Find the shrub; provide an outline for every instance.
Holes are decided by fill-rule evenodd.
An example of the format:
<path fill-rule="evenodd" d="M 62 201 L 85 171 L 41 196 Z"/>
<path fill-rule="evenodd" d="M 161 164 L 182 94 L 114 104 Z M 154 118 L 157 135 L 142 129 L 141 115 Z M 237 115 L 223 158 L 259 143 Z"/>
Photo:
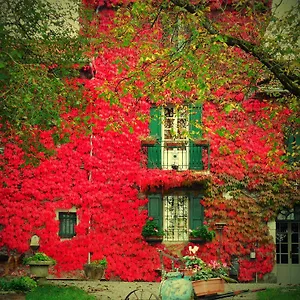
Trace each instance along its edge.
<path fill-rule="evenodd" d="M 107 262 L 106 258 L 102 258 L 104 259 L 98 260 L 91 261 L 91 262 L 90 264 L 94 266 L 100 266 L 104 268 L 108 267 L 107 266 Z"/>
<path fill-rule="evenodd" d="M 146 223 L 143 228 L 142 233 L 142 234 L 144 237 L 155 236 L 163 236 L 164 234 L 164 233 L 159 227 L 158 223 L 151 217 L 149 217 L 146 222 Z"/>
<path fill-rule="evenodd" d="M 26 276 L 22 277 L 17 277 L 10 280 L 5 278 L 0 278 L 0 290 L 5 291 L 20 291 L 27 292 L 33 290 L 37 287 L 37 283 L 32 279 Z"/>
<path fill-rule="evenodd" d="M 205 241 L 212 241 L 214 238 L 216 234 L 215 231 L 211 230 L 205 225 L 202 226 L 197 228 L 189 231 L 190 236 L 193 237 L 197 238 L 198 237 L 202 238 Z"/>
<path fill-rule="evenodd" d="M 26 265 L 31 263 L 29 262 L 37 262 L 41 261 L 45 262 L 46 261 L 50 261 L 54 266 L 56 263 L 56 261 L 50 257 L 45 254 L 41 252 L 37 252 L 37 253 L 30 257 L 24 258 L 23 263 Z"/>

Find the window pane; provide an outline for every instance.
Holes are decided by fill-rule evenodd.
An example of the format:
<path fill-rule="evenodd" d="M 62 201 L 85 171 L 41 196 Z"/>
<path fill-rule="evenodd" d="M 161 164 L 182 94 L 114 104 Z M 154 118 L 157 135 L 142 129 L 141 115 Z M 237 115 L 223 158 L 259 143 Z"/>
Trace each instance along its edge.
<path fill-rule="evenodd" d="M 296 255 L 292 255 L 292 264 L 299 264 L 299 255 L 298 254 Z"/>
<path fill-rule="evenodd" d="M 164 199 L 164 229 L 166 233 L 164 240 L 168 241 L 183 241 L 188 239 L 188 197 L 184 196 L 165 196 Z"/>
<path fill-rule="evenodd" d="M 281 244 L 281 253 L 288 253 L 288 245 L 286 244 Z"/>
<path fill-rule="evenodd" d="M 76 213 L 64 212 L 63 212 L 59 212 L 59 222 L 60 220 L 59 229 L 59 236 L 65 238 L 69 238 L 75 236 L 76 215 Z"/>
<path fill-rule="evenodd" d="M 288 264 L 288 255 L 286 254 L 282 255 L 281 256 L 281 264 Z"/>

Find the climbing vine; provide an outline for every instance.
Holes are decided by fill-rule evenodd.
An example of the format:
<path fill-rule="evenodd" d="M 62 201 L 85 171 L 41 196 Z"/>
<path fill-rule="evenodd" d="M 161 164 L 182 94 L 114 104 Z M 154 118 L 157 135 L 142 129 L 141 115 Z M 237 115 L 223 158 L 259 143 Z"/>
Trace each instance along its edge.
<path fill-rule="evenodd" d="M 91 46 L 86 55 L 91 59 L 94 77 L 90 79 L 84 78 L 68 78 L 65 84 L 72 90 L 82 92 L 83 102 L 73 106 L 64 106 L 64 99 L 58 98 L 61 107 L 59 127 L 42 127 L 37 124 L 32 127 L 25 140 L 13 135 L 2 139 L 4 151 L 1 155 L 0 168 L 2 175 L 0 188 L 2 197 L 0 211 L 1 216 L 0 245 L 21 252 L 28 251 L 30 238 L 34 233 L 40 236 L 41 250 L 57 260 L 56 274 L 82 269 L 90 252 L 94 259 L 107 258 L 108 266 L 105 276 L 109 279 L 119 278 L 128 281 L 144 280 L 151 281 L 160 280 L 156 270 L 160 267 L 157 249 L 144 241 L 141 233 L 147 217 L 147 192 L 159 188 L 168 189 L 200 183 L 207 186 L 207 194 L 201 202 L 205 209 L 205 219 L 210 228 L 219 221 L 226 222 L 221 248 L 219 236 L 213 242 L 201 245 L 201 258 L 207 261 L 221 256 L 228 264 L 234 256 L 240 259 L 240 281 L 251 281 L 256 274 L 262 276 L 271 271 L 274 263 L 274 244 L 267 227 L 267 222 L 273 219 L 280 208 L 293 205 L 293 196 L 296 192 L 294 185 L 297 175 L 282 158 L 285 154 L 284 137 L 284 127 L 295 114 L 289 105 L 268 99 L 261 100 L 247 96 L 247 87 L 253 78 L 249 66 L 259 69 L 259 63 L 236 47 L 227 51 L 223 42 L 216 37 L 203 44 L 203 48 L 176 54 L 170 45 L 161 45 L 164 21 L 156 22 L 155 14 L 150 14 L 149 6 L 132 6 L 132 11 L 122 3 L 126 9 L 122 18 L 116 7 L 120 1 L 83 1 L 89 6 L 99 9 L 91 18 L 82 20 L 82 34 L 91 38 Z M 203 105 L 203 121 L 202 128 L 204 137 L 210 140 L 211 174 L 197 174 L 191 171 L 178 172 L 144 169 L 145 156 L 141 150 L 140 137 L 148 134 L 150 108 L 153 102 L 163 105 L 167 103 L 187 103 L 186 99 Z M 75 237 L 69 240 L 61 240 L 58 235 L 59 222 L 56 218 L 56 210 L 77 208 L 78 223 Z M 139 16 L 149 11 L 147 22 L 140 24 L 129 22 L 133 16 Z M 256 251 L 257 259 L 251 262 L 249 255 L 252 250 Z M 231 22 L 235 22 L 239 16 L 230 14 Z M 211 6 L 216 8 L 217 2 L 211 0 Z M 174 59 L 171 64 L 167 59 L 170 55 Z M 184 254 L 188 251 L 189 244 L 184 247 Z M 38 147 L 34 147 L 34 141 L 38 141 Z"/>

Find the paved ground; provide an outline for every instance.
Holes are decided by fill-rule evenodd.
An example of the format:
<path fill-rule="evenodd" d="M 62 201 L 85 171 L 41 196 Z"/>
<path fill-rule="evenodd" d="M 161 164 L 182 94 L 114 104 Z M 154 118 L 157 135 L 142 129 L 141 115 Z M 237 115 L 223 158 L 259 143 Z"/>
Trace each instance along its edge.
<path fill-rule="evenodd" d="M 95 296 L 99 300 L 124 300 L 127 295 L 134 290 L 141 289 L 145 291 L 143 298 L 136 298 L 140 300 L 149 299 L 151 294 L 158 296 L 159 294 L 159 287 L 160 283 L 144 282 L 131 282 L 109 281 L 90 281 L 68 280 L 48 280 L 49 283 L 64 286 L 76 286 Z M 225 293 L 238 291 L 249 290 L 250 292 L 224 298 L 224 299 L 243 300 L 255 300 L 259 289 L 272 288 L 278 287 L 281 285 L 275 284 L 254 283 L 244 284 L 225 283 Z M 0 300 L 25 300 L 25 296 L 20 294 L 11 294 L 0 294 Z M 156 299 L 154 296 L 150 299 Z M 141 295 L 137 293 L 139 297 Z"/>
<path fill-rule="evenodd" d="M 137 289 L 141 289 L 149 291 L 149 295 L 152 293 L 158 296 L 159 292 L 159 283 L 145 282 L 130 282 L 108 281 L 90 281 L 58 280 L 54 280 L 49 282 L 59 285 L 68 286 L 76 286 L 86 291 L 90 294 L 95 295 L 96 299 L 103 300 L 117 300 L 124 299 L 132 291 Z M 261 283 L 253 284 L 241 284 L 225 283 L 225 292 L 232 292 L 242 290 L 254 290 L 268 288 L 275 288 L 280 285 L 274 284 L 265 284 Z M 225 299 L 244 300 L 256 300 L 256 296 L 258 292 L 249 292 L 238 295 L 225 298 Z M 145 297 L 145 299 L 149 299 L 149 297 Z"/>

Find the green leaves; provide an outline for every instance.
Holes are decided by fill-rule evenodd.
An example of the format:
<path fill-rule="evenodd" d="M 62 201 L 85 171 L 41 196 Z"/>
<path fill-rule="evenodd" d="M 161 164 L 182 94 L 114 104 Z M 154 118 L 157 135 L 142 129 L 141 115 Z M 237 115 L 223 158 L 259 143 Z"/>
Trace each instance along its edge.
<path fill-rule="evenodd" d="M 27 1 L 4 1 L 0 13 L 0 37 L 2 42 L 0 56 L 0 93 L 1 97 L 0 110 L 2 129 L 8 135 L 12 132 L 17 133 L 21 136 L 25 136 L 25 132 L 31 132 L 33 128 L 48 129 L 59 126 L 61 122 L 61 114 L 75 107 L 84 107 L 81 94 L 81 89 L 68 86 L 64 78 L 71 78 L 79 74 L 72 66 L 83 61 L 82 54 L 86 39 L 77 37 L 76 33 L 78 29 L 76 12 L 79 6 L 77 0 L 68 0 L 68 5 L 39 0 L 29 0 Z"/>

